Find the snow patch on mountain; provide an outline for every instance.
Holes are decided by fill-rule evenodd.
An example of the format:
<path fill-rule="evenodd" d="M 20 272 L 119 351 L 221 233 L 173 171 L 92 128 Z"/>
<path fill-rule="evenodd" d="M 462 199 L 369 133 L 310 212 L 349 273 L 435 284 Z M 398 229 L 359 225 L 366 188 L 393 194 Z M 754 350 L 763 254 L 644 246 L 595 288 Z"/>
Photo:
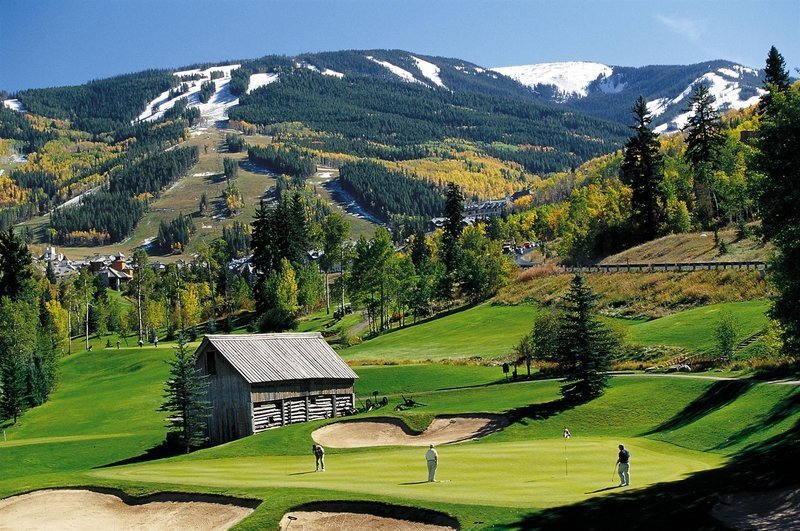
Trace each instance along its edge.
<path fill-rule="evenodd" d="M 305 68 L 324 75 L 340 78 L 344 78 L 344 74 L 333 70 L 328 68 L 321 69 L 314 65 L 309 63 L 304 62 L 298 65 L 299 66 Z"/>
<path fill-rule="evenodd" d="M 396 76 L 400 77 L 403 81 L 415 83 L 422 83 L 414 77 L 412 73 L 404 69 L 386 61 L 382 61 L 377 59 L 372 56 L 366 56 L 367 59 L 376 63 L 384 67 Z"/>
<path fill-rule="evenodd" d="M 248 88 L 246 92 L 248 94 L 257 89 L 261 87 L 266 86 L 274 82 L 279 78 L 279 74 L 275 73 L 257 73 L 251 75 L 249 79 Z"/>
<path fill-rule="evenodd" d="M 647 110 L 653 117 L 657 117 L 665 112 L 670 103 L 670 98 L 659 98 L 652 101 L 647 102 Z"/>
<path fill-rule="evenodd" d="M 625 82 L 616 80 L 612 77 L 610 78 L 603 78 L 598 84 L 598 88 L 604 93 L 609 94 L 622 92 L 626 86 Z"/>
<path fill-rule="evenodd" d="M 230 91 L 231 71 L 240 68 L 240 64 L 214 66 L 204 69 L 195 69 L 173 72 L 176 77 L 199 76 L 198 80 L 184 81 L 189 88 L 188 92 L 178 95 L 171 99 L 169 97 L 170 90 L 163 92 L 148 104 L 137 120 L 144 121 L 155 121 L 162 117 L 165 111 L 172 108 L 181 98 L 187 98 L 188 106 L 199 108 L 203 119 L 215 122 L 227 119 L 227 110 L 237 104 L 239 100 Z M 202 83 L 209 80 L 213 71 L 221 71 L 224 75 L 213 80 L 215 87 L 215 92 L 207 103 L 200 103 L 199 94 Z"/>
<path fill-rule="evenodd" d="M 675 98 L 670 101 L 669 105 L 678 105 L 689 106 L 688 98 L 698 84 L 703 83 L 708 87 L 710 93 L 715 99 L 714 105 L 715 109 L 722 111 L 733 109 L 743 109 L 757 104 L 765 91 L 758 87 L 757 94 L 746 99 L 741 96 L 742 88 L 738 81 L 726 79 L 716 72 L 708 72 L 694 81 Z M 692 111 L 687 111 L 680 114 L 668 122 L 653 129 L 660 133 L 678 130 L 686 125 L 692 115 Z M 746 70 L 753 70 L 741 67 Z M 727 72 L 722 72 L 728 76 Z"/>
<path fill-rule="evenodd" d="M 603 64 L 590 62 L 561 62 L 559 63 L 546 63 L 527 65 L 491 68 L 491 70 L 509 77 L 528 87 L 534 89 L 540 85 L 550 85 L 555 86 L 562 98 L 579 97 L 586 97 L 589 85 L 600 77 L 609 78 L 614 71 L 611 67 Z"/>
<path fill-rule="evenodd" d="M 23 113 L 27 112 L 26 109 L 21 101 L 17 99 L 7 99 L 3 101 L 3 106 L 8 109 Z"/>
<path fill-rule="evenodd" d="M 727 68 L 719 68 L 717 71 L 727 76 L 735 78 L 739 78 L 741 74 L 737 71 Z"/>
<path fill-rule="evenodd" d="M 442 88 L 448 89 L 447 88 L 439 76 L 440 72 L 440 68 L 434 64 L 423 60 L 413 55 L 411 57 L 415 62 L 422 74 L 436 85 Z"/>

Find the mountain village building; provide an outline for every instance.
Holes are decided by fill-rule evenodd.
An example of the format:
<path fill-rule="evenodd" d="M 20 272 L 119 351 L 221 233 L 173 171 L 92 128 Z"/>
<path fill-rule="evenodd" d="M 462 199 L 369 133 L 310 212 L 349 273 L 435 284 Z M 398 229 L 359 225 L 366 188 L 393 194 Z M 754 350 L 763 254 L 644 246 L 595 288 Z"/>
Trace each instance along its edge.
<path fill-rule="evenodd" d="M 347 415 L 355 412 L 354 380 L 358 377 L 325 341 L 320 333 L 277 333 L 242 335 L 206 335 L 196 351 L 196 367 L 208 377 L 209 387 L 208 397 L 211 407 L 208 432 L 212 444 L 218 444 L 284 425 Z"/>

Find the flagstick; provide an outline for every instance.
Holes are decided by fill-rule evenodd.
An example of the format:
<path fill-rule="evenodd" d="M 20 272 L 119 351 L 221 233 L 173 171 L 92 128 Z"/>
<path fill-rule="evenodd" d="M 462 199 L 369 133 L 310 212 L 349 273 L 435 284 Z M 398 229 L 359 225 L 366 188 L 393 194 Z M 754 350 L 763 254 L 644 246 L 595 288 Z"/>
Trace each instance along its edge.
<path fill-rule="evenodd" d="M 565 463 L 565 477 L 568 477 L 568 467 L 567 448 L 567 440 L 565 437 L 564 441 L 565 441 L 564 447 Z"/>

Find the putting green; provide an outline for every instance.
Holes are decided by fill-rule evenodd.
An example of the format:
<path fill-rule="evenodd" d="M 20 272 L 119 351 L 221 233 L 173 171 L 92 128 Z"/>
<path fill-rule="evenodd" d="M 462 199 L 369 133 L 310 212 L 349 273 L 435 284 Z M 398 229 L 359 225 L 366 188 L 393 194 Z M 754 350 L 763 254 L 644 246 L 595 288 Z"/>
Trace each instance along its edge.
<path fill-rule="evenodd" d="M 325 473 L 314 473 L 312 456 L 271 456 L 207 459 L 183 459 L 91 471 L 90 476 L 110 479 L 223 488 L 237 487 L 251 489 L 288 487 L 350 492 L 443 502 L 510 507 L 543 508 L 579 502 L 589 497 L 620 491 L 609 487 L 618 483 L 618 477 L 612 474 L 619 440 L 608 438 L 573 438 L 565 442 L 568 470 L 565 475 L 565 445 L 563 439 L 474 444 L 470 443 L 439 447 L 440 463 L 436 484 L 425 483 L 426 473 L 423 448 L 398 448 L 330 453 L 326 457 L 328 469 Z M 690 473 L 720 466 L 724 460 L 722 456 L 683 449 L 666 443 L 638 438 L 624 441 L 632 454 L 631 476 L 633 488 L 681 479 Z"/>

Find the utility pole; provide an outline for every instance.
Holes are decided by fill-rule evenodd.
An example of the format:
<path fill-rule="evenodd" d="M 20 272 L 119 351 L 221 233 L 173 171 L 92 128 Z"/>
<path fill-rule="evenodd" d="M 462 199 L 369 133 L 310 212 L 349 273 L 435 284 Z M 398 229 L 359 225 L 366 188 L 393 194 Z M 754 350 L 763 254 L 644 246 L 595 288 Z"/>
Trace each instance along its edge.
<path fill-rule="evenodd" d="M 85 304 L 85 336 L 86 350 L 89 350 L 89 309 L 88 286 L 86 277 L 84 277 L 84 282 Z"/>

